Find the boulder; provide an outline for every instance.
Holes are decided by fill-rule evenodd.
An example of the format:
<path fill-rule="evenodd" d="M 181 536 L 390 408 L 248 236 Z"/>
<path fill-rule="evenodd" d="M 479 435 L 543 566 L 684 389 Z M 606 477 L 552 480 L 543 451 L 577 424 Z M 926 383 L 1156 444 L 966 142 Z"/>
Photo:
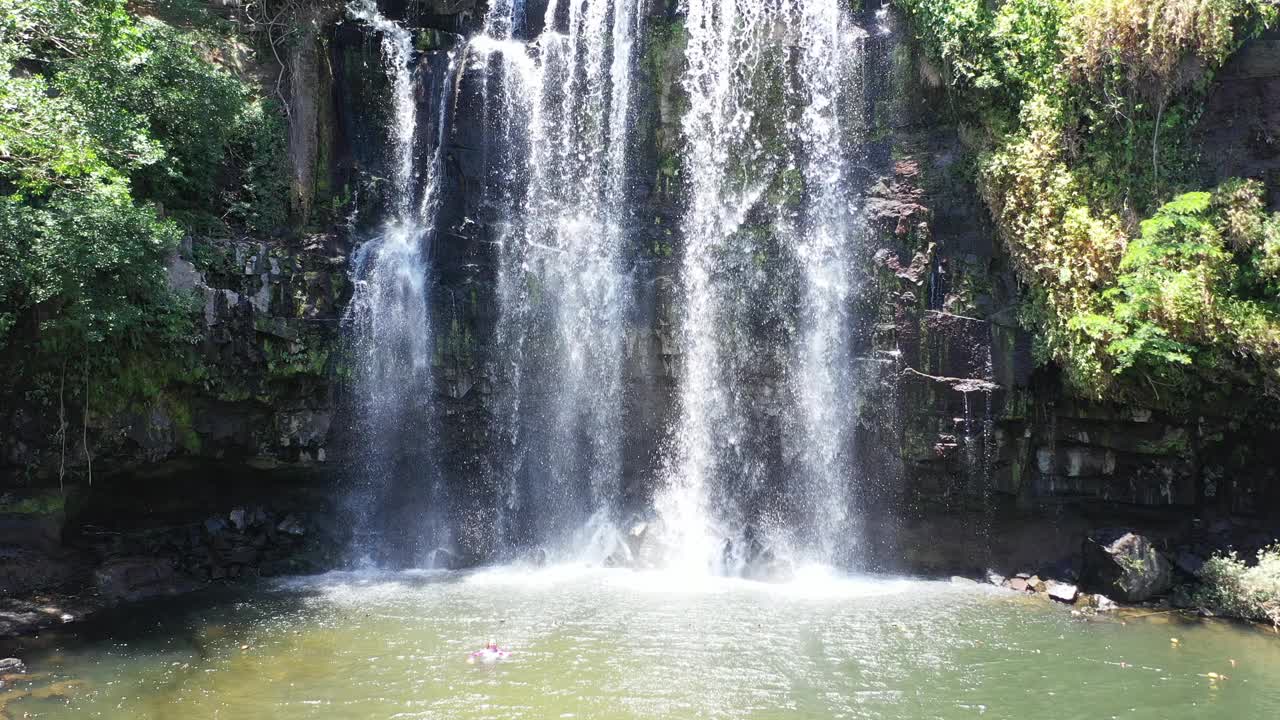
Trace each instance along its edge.
<path fill-rule="evenodd" d="M 178 573 L 173 561 L 168 559 L 140 557 L 126 557 L 107 561 L 94 571 L 94 583 L 100 595 L 108 602 L 131 602 L 158 596 L 179 594 L 194 589 L 194 582 Z"/>
<path fill-rule="evenodd" d="M 1104 595 L 1092 594 L 1080 594 L 1077 599 L 1077 604 L 1097 612 L 1108 612 L 1116 609 L 1116 604 Z"/>
<path fill-rule="evenodd" d="M 1097 530 L 1086 538 L 1083 549 L 1083 584 L 1091 590 L 1129 602 L 1141 602 L 1168 591 L 1173 585 L 1172 564 L 1145 536 L 1119 529 Z"/>
<path fill-rule="evenodd" d="M 1078 589 L 1076 585 L 1057 581 L 1050 580 L 1047 584 L 1047 594 L 1054 600 L 1070 604 L 1075 602 L 1078 593 Z"/>
<path fill-rule="evenodd" d="M 10 656 L 9 658 L 0 659 L 0 675 L 4 675 L 21 674 L 26 673 L 27 669 L 22 660 Z"/>
<path fill-rule="evenodd" d="M 306 530 L 302 523 L 296 516 L 289 514 L 276 527 L 276 531 L 289 535 L 297 537 L 305 534 Z"/>

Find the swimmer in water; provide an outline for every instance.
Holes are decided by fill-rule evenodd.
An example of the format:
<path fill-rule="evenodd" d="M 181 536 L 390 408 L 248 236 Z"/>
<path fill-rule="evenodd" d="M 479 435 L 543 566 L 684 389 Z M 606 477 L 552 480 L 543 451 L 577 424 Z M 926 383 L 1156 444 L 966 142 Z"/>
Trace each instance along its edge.
<path fill-rule="evenodd" d="M 475 664 L 479 662 L 483 664 L 493 664 L 506 659 L 510 656 L 510 652 L 501 649 L 495 639 L 490 639 L 485 647 L 470 654 L 467 659 L 467 664 Z"/>

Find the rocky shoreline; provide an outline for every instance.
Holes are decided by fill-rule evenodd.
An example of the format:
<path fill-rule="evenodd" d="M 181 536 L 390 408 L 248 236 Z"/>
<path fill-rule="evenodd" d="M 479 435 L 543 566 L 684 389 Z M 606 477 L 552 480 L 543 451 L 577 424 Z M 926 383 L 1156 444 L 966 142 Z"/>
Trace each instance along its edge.
<path fill-rule="evenodd" d="M 83 620 L 103 610 L 159 598 L 177 596 L 242 579 L 319 573 L 336 566 L 345 537 L 323 510 L 239 504 L 226 512 L 143 527 L 113 527 L 89 523 L 63 529 L 60 514 L 14 520 L 11 515 L 5 525 L 11 533 L 25 529 L 30 539 L 37 531 L 66 533 L 59 541 L 3 547 L 7 561 L 0 570 L 0 638 L 28 636 L 49 628 Z"/>

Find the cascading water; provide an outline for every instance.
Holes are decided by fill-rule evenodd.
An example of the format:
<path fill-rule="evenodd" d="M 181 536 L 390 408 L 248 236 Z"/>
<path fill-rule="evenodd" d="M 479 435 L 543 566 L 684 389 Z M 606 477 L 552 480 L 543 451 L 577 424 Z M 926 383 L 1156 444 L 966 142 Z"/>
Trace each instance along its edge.
<path fill-rule="evenodd" d="M 752 137 L 751 81 L 765 62 L 768 13 L 765 3 L 690 0 L 686 4 L 686 71 L 682 83 L 691 103 L 682 125 L 686 143 L 684 181 L 689 204 L 683 225 L 681 368 L 679 397 L 680 417 L 668 469 L 668 487 L 655 500 L 665 540 L 670 546 L 668 562 L 695 573 L 722 567 L 720 531 L 710 523 L 724 519 L 727 499 L 718 495 L 717 479 L 732 472 L 749 473 L 748 460 L 742 453 L 744 421 L 740 414 L 731 353 L 719 335 L 727 328 L 728 294 L 716 272 L 725 255 L 734 254 L 733 236 L 765 189 L 754 183 L 764 159 L 760 146 Z"/>
<path fill-rule="evenodd" d="M 355 258 L 356 289 L 347 319 L 353 330 L 358 361 L 359 427 L 363 442 L 357 487 L 349 498 L 355 519 L 356 553 L 367 561 L 423 566 L 435 564 L 439 550 L 449 551 L 453 541 L 447 517 L 447 497 L 435 457 L 437 433 L 432 412 L 433 325 L 429 305 L 432 274 L 427 261 L 439 191 L 441 156 L 452 73 L 447 71 L 440 84 L 438 132 L 422 178 L 418 163 L 419 127 L 412 33 L 379 13 L 373 0 L 361 0 L 347 7 L 351 17 L 364 23 L 380 37 L 380 49 L 390 88 L 388 215 L 379 232 L 360 247 Z"/>
<path fill-rule="evenodd" d="M 544 30 L 530 46 L 511 40 L 522 27 L 523 2 L 496 2 L 486 22 L 486 34 L 471 41 L 476 60 L 490 72 L 489 127 L 504 149 L 491 160 L 496 166 L 495 202 L 500 206 L 497 333 L 502 381 L 498 418 L 505 451 L 497 459 L 505 489 L 501 523 L 508 548 L 538 546 L 554 554 L 604 554 L 617 547 L 612 530 L 621 488 L 624 322 L 631 302 L 630 279 L 625 262 L 627 174 L 633 49 L 640 21 L 636 0 L 597 0 L 547 5 Z"/>
<path fill-rule="evenodd" d="M 493 290 L 498 310 L 490 359 L 488 504 L 463 513 L 484 520 L 478 529 L 451 516 L 451 496 L 434 460 L 440 449 L 432 408 L 431 244 L 439 199 L 450 80 L 440 83 L 438 138 L 419 131 L 412 36 L 363 0 L 349 11 L 379 34 L 392 100 L 389 219 L 355 258 L 360 281 L 351 314 L 361 361 L 361 429 L 367 434 L 362 491 L 355 495 L 359 532 L 377 540 L 396 528 L 406 563 L 425 564 L 436 549 L 464 549 L 470 557 L 509 557 L 538 547 L 550 557 L 626 561 L 636 545 L 621 538 L 628 341 L 640 234 L 631 155 L 641 135 L 633 106 L 644 12 L 642 0 L 550 0 L 536 39 L 524 40 L 529 24 L 523 0 L 494 0 L 480 32 L 457 53 L 483 116 L 484 198 L 478 205 L 496 260 Z M 779 564 L 848 564 L 856 542 L 854 423 L 860 401 L 854 304 L 863 231 L 855 171 L 864 143 L 863 32 L 838 0 L 685 0 L 682 151 L 677 411 L 654 499 L 656 561 L 699 572 L 742 573 Z"/>
<path fill-rule="evenodd" d="M 854 423 L 862 390 L 855 374 L 852 309 L 855 253 L 865 233 L 848 169 L 862 147 L 861 99 L 865 33 L 853 26 L 841 3 L 803 0 L 784 3 L 783 13 L 796 17 L 797 81 L 789 98 L 792 105 L 803 109 L 792 128 L 797 139 L 806 196 L 793 231 L 793 242 L 802 273 L 797 372 L 790 377 L 799 417 L 793 443 L 800 453 L 799 476 L 793 490 L 801 505 L 802 520 L 796 525 L 804 559 L 825 563 L 850 563 L 848 554 L 858 537 L 847 488 L 857 472 L 852 460 Z"/>
<path fill-rule="evenodd" d="M 836 561 L 841 540 L 849 534 L 846 487 L 852 480 L 852 421 L 857 390 L 851 371 L 851 262 L 859 228 L 847 173 L 861 109 L 856 101 L 863 33 L 852 24 L 843 3 L 827 0 L 686 0 L 687 66 L 682 82 L 690 104 L 682 122 L 687 209 L 683 222 L 680 414 L 666 466 L 667 486 L 656 502 L 671 561 L 693 571 L 742 572 L 748 563 Z M 776 452 L 764 440 L 777 416 L 785 446 Z M 766 383 L 771 370 L 785 381 L 776 388 Z"/>

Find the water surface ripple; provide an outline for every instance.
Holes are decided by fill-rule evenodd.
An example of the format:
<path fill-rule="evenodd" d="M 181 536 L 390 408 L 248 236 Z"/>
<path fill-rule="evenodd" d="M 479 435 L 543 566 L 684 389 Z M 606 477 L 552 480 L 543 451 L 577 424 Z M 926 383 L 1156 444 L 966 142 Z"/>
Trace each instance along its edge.
<path fill-rule="evenodd" d="M 1272 718 L 1280 716 L 1280 645 L 1271 634 L 1224 624 L 1179 624 L 1168 616 L 1080 620 L 1061 607 L 983 586 L 877 578 L 840 578 L 814 571 L 786 585 L 626 571 L 560 567 L 533 571 L 511 568 L 465 573 L 341 573 L 268 585 L 228 601 L 170 606 L 111 620 L 99 638 L 88 627 L 43 652 L 27 653 L 34 670 L 85 683 L 62 699 L 13 701 L 10 716 L 49 718 L 431 718 L 435 719 L 576 718 L 929 718 L 1016 717 L 1093 718 Z M 467 666 L 463 658 L 491 636 L 514 652 L 511 661 L 494 667 Z"/>

